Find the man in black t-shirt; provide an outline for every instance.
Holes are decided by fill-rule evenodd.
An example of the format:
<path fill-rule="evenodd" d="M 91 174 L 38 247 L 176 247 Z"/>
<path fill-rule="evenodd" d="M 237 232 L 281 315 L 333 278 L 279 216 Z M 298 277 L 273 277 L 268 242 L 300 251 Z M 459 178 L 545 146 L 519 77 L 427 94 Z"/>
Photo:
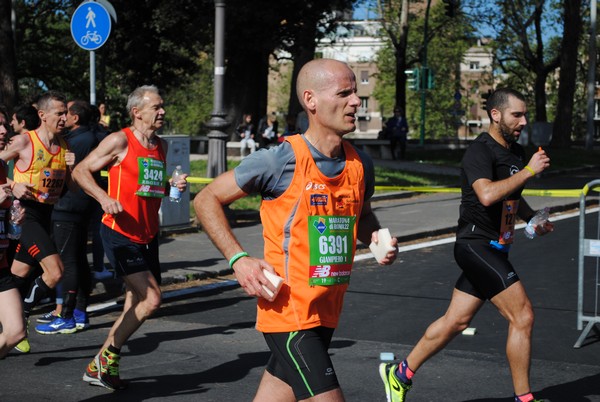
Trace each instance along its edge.
<path fill-rule="evenodd" d="M 529 382 L 529 373 L 531 350 L 531 335 L 533 324 L 533 309 L 522 284 L 508 259 L 508 252 L 513 241 L 516 216 L 528 222 L 535 213 L 520 195 L 527 181 L 549 167 L 550 159 L 541 148 L 526 164 L 523 148 L 516 142 L 526 123 L 526 105 L 523 95 L 511 89 L 497 89 L 487 101 L 487 112 L 490 119 L 489 133 L 482 133 L 466 151 L 462 162 L 461 183 L 462 196 L 454 256 L 462 272 L 455 286 L 450 304 L 445 314 L 429 326 L 424 335 L 404 361 L 399 364 L 381 364 L 379 371 L 386 388 L 388 401 L 404 401 L 406 392 L 410 389 L 415 371 L 465 329 L 486 300 L 490 300 L 507 320 L 509 327 L 506 350 L 512 377 L 516 402 L 534 401 Z M 541 235 L 553 230 L 553 224 L 548 222 L 535 228 L 537 234 Z"/>

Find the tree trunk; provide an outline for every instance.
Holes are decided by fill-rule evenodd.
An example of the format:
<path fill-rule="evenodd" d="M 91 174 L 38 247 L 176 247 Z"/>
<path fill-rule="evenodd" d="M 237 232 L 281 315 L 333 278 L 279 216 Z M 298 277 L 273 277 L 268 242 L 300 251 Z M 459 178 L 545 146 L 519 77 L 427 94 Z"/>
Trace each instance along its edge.
<path fill-rule="evenodd" d="M 10 112 L 14 108 L 18 96 L 17 89 L 16 65 L 12 26 L 11 25 L 11 13 L 12 11 L 11 0 L 0 0 L 0 91 L 0 103 L 4 104 Z"/>
<path fill-rule="evenodd" d="M 298 40 L 303 41 L 293 50 L 295 50 L 292 55 L 294 61 L 290 88 L 290 96 L 288 106 L 288 115 L 295 117 L 302 109 L 302 107 L 296 93 L 296 82 L 298 74 L 303 65 L 310 61 L 315 57 L 317 20 L 311 20 L 309 21 L 305 21 L 304 28 L 304 33 L 298 36 Z"/>
<path fill-rule="evenodd" d="M 260 117 L 260 109 L 259 100 L 262 92 L 266 94 L 266 88 L 268 69 L 268 54 L 266 57 L 266 61 L 263 52 L 258 51 L 254 52 L 249 52 L 240 58 L 229 58 L 226 74 L 225 83 L 225 104 L 228 105 L 229 119 L 231 119 L 230 129 L 235 129 L 237 125 L 241 122 L 242 114 L 252 114 L 255 127 Z M 266 109 L 266 99 L 263 108 Z M 267 69 L 263 68 L 266 63 Z"/>
<path fill-rule="evenodd" d="M 408 11 L 409 4 L 408 0 L 402 0 L 400 14 L 400 30 L 396 48 L 395 46 L 396 69 L 396 78 L 395 101 L 396 107 L 400 107 L 404 111 L 406 111 L 406 84 L 407 78 L 405 72 L 407 66 L 406 61 L 406 52 L 408 41 L 409 24 L 408 23 Z"/>
<path fill-rule="evenodd" d="M 547 77 L 547 73 L 540 71 L 539 70 L 535 77 L 534 87 L 535 99 L 535 116 L 534 118 L 535 122 L 547 122 L 547 115 L 546 106 L 547 98 L 545 85 Z"/>
<path fill-rule="evenodd" d="M 572 62 L 578 57 L 577 51 L 582 27 L 581 4 L 581 0 L 570 0 L 564 2 L 564 33 L 561 46 L 561 58 L 560 68 L 557 109 L 555 121 L 553 127 L 553 137 L 551 143 L 552 148 L 569 148 L 571 141 L 571 131 L 573 114 L 574 98 L 576 83 L 577 63 Z"/>

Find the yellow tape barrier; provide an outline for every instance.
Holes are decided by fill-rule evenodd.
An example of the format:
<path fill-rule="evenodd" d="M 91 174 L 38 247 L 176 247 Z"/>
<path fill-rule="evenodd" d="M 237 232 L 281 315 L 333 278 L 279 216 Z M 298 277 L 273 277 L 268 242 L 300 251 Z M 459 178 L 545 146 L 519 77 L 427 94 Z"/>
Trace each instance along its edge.
<path fill-rule="evenodd" d="M 436 187 L 410 186 L 375 186 L 375 191 L 407 191 L 425 193 L 460 193 L 462 189 L 458 188 Z M 579 198 L 582 193 L 582 189 L 525 189 L 522 195 L 531 196 L 556 197 L 570 197 Z M 187 179 L 188 183 L 199 184 L 209 184 L 213 179 L 209 178 L 189 177 Z M 600 191 L 600 187 L 592 189 L 596 191 Z M 585 190 L 586 195 L 588 190 L 586 185 Z"/>
<path fill-rule="evenodd" d="M 461 193 L 461 188 L 433 187 L 403 186 L 375 186 L 375 191 L 407 191 L 427 193 Z M 579 198 L 582 193 L 582 189 L 525 189 L 522 194 L 528 196 L 560 197 L 572 197 Z"/>
<path fill-rule="evenodd" d="M 595 186 L 590 189 L 586 184 L 583 189 L 525 189 L 522 194 L 526 196 L 533 196 L 554 197 L 569 198 L 567 197 L 579 198 L 582 194 L 586 195 L 590 191 L 600 192 L 600 186 Z M 425 193 L 460 193 L 462 189 L 458 188 L 436 187 L 412 186 L 375 186 L 375 191 L 405 191 Z M 190 175 L 187 179 L 188 183 L 195 184 L 208 184 L 214 180 L 210 178 L 191 177 Z M 102 176 L 107 176 L 107 172 L 101 171 Z"/>

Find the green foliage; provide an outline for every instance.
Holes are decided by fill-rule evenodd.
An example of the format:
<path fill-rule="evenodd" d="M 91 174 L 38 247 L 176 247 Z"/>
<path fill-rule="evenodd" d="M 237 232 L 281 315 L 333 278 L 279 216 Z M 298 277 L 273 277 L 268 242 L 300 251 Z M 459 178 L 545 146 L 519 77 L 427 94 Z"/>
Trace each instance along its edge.
<path fill-rule="evenodd" d="M 203 123 L 209 120 L 212 110 L 213 102 L 213 63 L 205 53 L 198 58 L 196 72 L 189 74 L 181 84 L 173 87 L 168 87 L 166 95 L 166 116 L 169 133 L 178 134 L 199 135 L 204 132 Z"/>
<path fill-rule="evenodd" d="M 17 102 L 22 103 L 32 101 L 42 92 L 50 89 L 60 91 L 71 97 L 78 97 L 89 91 L 89 53 L 79 48 L 71 38 L 70 29 L 70 16 L 75 9 L 73 1 L 49 0 L 31 0 L 27 1 L 13 1 L 14 11 L 17 18 L 16 23 L 15 41 L 17 65 L 17 74 L 20 97 Z"/>
<path fill-rule="evenodd" d="M 432 139 L 451 137 L 456 136 L 457 118 L 448 112 L 452 109 L 455 101 L 453 96 L 458 88 L 457 72 L 461 61 L 464 54 L 472 44 L 472 27 L 463 19 L 460 14 L 451 19 L 445 16 L 443 8 L 440 3 L 437 7 L 432 7 L 430 18 L 431 31 L 435 34 L 429 44 L 428 59 L 428 66 L 434 71 L 436 78 L 436 85 L 434 89 L 426 92 L 426 107 L 427 113 L 425 129 L 425 138 Z M 420 117 L 420 102 L 415 102 L 417 99 L 411 98 L 407 109 L 411 110 L 414 120 L 418 111 Z"/>
<path fill-rule="evenodd" d="M 190 90 L 203 93 L 195 97 L 198 107 L 189 111 L 196 113 L 196 119 L 203 119 L 206 114 L 204 110 L 207 97 L 212 93 L 206 86 L 211 82 L 206 76 L 207 67 L 202 65 L 199 55 L 211 50 L 212 42 L 212 24 L 214 4 L 208 1 L 178 0 L 177 5 L 159 0 L 140 0 L 134 3 L 123 0 L 110 0 L 117 13 L 118 22 L 112 25 L 111 35 L 104 46 L 96 51 L 97 101 L 106 103 L 113 122 L 113 130 L 129 123 L 129 117 L 125 109 L 126 97 L 135 87 L 146 84 L 155 84 L 168 96 L 173 96 L 180 104 L 171 104 L 171 109 L 177 116 L 177 110 L 188 108 L 191 101 L 183 95 L 174 95 L 179 91 L 186 91 L 194 79 L 201 80 L 205 83 L 194 86 Z M 89 99 L 89 52 L 78 47 L 71 37 L 70 28 L 70 18 L 80 2 L 72 0 L 15 0 L 16 30 L 16 51 L 21 102 L 33 99 L 41 92 L 50 89 L 61 91 L 71 98 Z M 187 130 L 193 127 L 186 122 L 181 128 Z"/>
<path fill-rule="evenodd" d="M 395 58 L 394 49 L 389 42 L 378 52 L 376 63 L 378 66 L 379 70 L 375 75 L 376 81 L 376 85 L 373 92 L 373 95 L 378 102 L 384 116 L 388 116 L 392 115 L 395 104 L 395 88 L 396 84 L 395 63 Z"/>

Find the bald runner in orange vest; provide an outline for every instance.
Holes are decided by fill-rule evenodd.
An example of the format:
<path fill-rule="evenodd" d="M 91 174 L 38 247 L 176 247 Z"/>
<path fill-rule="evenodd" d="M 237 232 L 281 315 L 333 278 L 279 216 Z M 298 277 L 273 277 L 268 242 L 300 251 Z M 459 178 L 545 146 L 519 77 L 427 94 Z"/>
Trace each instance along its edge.
<path fill-rule="evenodd" d="M 216 246 L 229 261 L 240 284 L 247 294 L 258 298 L 256 329 L 262 332 L 272 353 L 254 400 L 293 401 L 299 400 L 322 401 L 341 401 L 345 400 L 327 351 L 341 313 L 344 295 L 350 280 L 357 239 L 364 243 L 377 242 L 380 225 L 372 211 L 369 200 L 374 191 L 374 168 L 369 157 L 342 139 L 343 135 L 355 130 L 356 113 L 361 101 L 356 94 L 356 81 L 353 71 L 344 63 L 327 58 L 308 62 L 300 71 L 297 82 L 297 95 L 308 116 L 309 127 L 305 134 L 289 136 L 277 147 L 258 151 L 245 158 L 235 170 L 224 173 L 198 194 L 194 201 L 195 210 L 203 228 Z M 249 256 L 233 234 L 222 207 L 250 193 L 261 193 L 261 217 L 264 241 L 264 259 Z M 392 238 L 390 250 L 379 263 L 389 265 L 397 257 L 397 240 Z M 275 274 L 284 280 L 278 294 L 264 272 Z"/>

